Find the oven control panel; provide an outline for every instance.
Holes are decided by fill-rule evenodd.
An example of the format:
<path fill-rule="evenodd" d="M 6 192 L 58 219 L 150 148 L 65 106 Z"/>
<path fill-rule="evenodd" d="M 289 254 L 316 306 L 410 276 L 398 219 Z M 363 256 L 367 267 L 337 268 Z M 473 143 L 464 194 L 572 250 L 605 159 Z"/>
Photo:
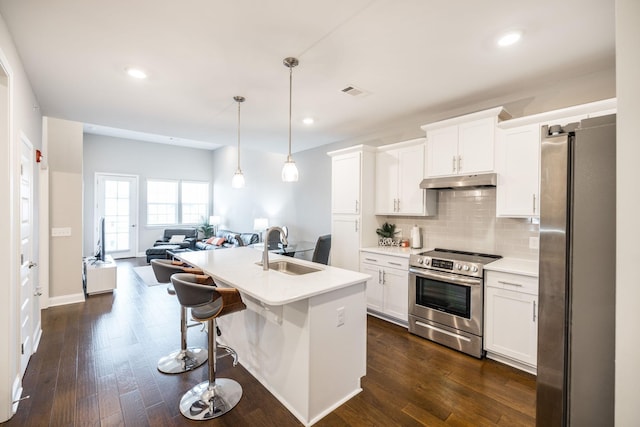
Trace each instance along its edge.
<path fill-rule="evenodd" d="M 475 263 L 462 262 L 458 261 L 444 259 L 434 258 L 428 256 L 418 255 L 412 255 L 410 259 L 410 265 L 414 267 L 422 268 L 453 273 L 463 275 L 477 277 L 482 277 L 482 266 Z"/>
<path fill-rule="evenodd" d="M 431 263 L 432 267 L 451 271 L 452 270 L 453 270 L 454 265 L 453 261 L 443 260 L 435 258 L 434 258 Z"/>

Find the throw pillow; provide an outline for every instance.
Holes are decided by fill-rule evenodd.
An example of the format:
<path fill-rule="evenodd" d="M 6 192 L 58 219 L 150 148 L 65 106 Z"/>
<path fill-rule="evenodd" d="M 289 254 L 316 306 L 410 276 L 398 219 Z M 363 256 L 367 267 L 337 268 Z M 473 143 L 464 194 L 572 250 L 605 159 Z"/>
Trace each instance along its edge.
<path fill-rule="evenodd" d="M 183 242 L 186 236 L 184 235 L 172 235 L 169 241 L 169 243 L 179 243 Z"/>
<path fill-rule="evenodd" d="M 215 237 L 211 237 L 206 240 L 205 243 L 209 244 L 213 244 L 213 241 L 218 238 L 214 236 Z"/>
<path fill-rule="evenodd" d="M 217 245 L 215 246 L 220 246 L 226 241 L 224 237 L 215 237 L 217 238 L 213 238 L 212 244 Z"/>

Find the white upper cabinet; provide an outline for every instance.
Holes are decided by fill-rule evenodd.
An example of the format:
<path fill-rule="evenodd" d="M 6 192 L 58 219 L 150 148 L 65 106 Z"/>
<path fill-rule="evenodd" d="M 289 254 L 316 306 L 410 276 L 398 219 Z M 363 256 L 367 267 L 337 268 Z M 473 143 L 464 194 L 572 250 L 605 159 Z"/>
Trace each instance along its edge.
<path fill-rule="evenodd" d="M 353 152 L 332 157 L 332 213 L 345 214 L 358 214 L 360 210 L 361 163 L 361 158 L 362 154 L 359 152 Z"/>
<path fill-rule="evenodd" d="M 494 171 L 494 151 L 496 128 L 497 122 L 511 117 L 501 106 L 491 109 L 426 125 L 420 127 L 427 132 L 427 163 L 425 177 L 431 177 L 461 175 L 489 172 Z"/>
<path fill-rule="evenodd" d="M 415 140 L 379 147 L 376 157 L 376 197 L 375 214 L 380 215 L 412 215 L 417 216 L 434 215 L 436 207 L 435 200 L 436 194 L 420 189 L 419 185 L 424 176 L 425 150 L 424 137 Z"/>
<path fill-rule="evenodd" d="M 561 109 L 501 122 L 498 126 L 495 158 L 496 158 L 497 185 L 496 192 L 496 216 L 501 217 L 530 217 L 539 215 L 540 150 L 541 134 L 542 125 L 557 125 L 564 126 L 570 123 L 577 123 L 584 119 L 609 114 L 614 114 L 616 110 L 616 98 L 585 104 Z"/>
<path fill-rule="evenodd" d="M 496 147 L 496 169 L 497 175 L 496 204 L 496 216 L 501 217 L 527 217 L 539 215 L 540 124 L 537 123 L 503 130 L 499 130 Z"/>

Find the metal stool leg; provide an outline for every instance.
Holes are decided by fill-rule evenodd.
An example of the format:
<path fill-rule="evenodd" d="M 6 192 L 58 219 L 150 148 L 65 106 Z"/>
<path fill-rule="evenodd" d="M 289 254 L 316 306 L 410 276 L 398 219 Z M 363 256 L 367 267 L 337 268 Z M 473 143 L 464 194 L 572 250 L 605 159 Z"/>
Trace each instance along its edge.
<path fill-rule="evenodd" d="M 197 385 L 184 394 L 179 405 L 181 413 L 186 417 L 193 420 L 206 420 L 218 417 L 228 412 L 240 401 L 242 394 L 242 388 L 239 383 L 231 379 L 225 378 L 216 378 L 216 361 L 217 345 L 215 335 L 216 328 L 215 319 L 210 319 L 208 322 L 208 336 L 209 364 L 208 371 L 209 379 Z"/>
<path fill-rule="evenodd" d="M 177 374 L 186 372 L 194 369 L 204 364 L 207 360 L 207 351 L 200 347 L 187 347 L 187 308 L 181 306 L 181 349 L 161 358 L 158 362 L 157 368 L 160 372 L 170 374 Z"/>

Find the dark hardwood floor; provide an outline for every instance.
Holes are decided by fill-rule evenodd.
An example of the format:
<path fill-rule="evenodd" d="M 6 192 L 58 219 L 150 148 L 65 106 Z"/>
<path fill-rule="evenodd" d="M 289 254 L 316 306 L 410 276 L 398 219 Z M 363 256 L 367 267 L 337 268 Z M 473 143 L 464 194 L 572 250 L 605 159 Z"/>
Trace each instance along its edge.
<path fill-rule="evenodd" d="M 43 336 L 37 352 L 31 359 L 24 378 L 24 395 L 31 397 L 22 401 L 16 415 L 2 426 L 168 426 L 191 425 L 230 426 L 301 426 L 299 422 L 262 386 L 240 365 L 232 367 L 228 357 L 218 362 L 218 375 L 235 379 L 243 386 L 244 394 L 238 406 L 221 418 L 205 422 L 189 421 L 178 412 L 178 400 L 192 386 L 206 379 L 206 364 L 192 372 L 179 375 L 160 374 L 156 368 L 157 359 L 179 347 L 179 308 L 176 298 L 168 295 L 164 286 L 146 286 L 131 268 L 145 263 L 144 258 L 118 261 L 118 289 L 113 293 L 90 296 L 84 303 L 49 308 L 42 313 Z M 362 380 L 363 391 L 320 421 L 317 426 L 533 426 L 535 422 L 535 377 L 491 360 L 478 360 L 414 336 L 401 327 L 370 317 L 368 321 L 367 375 Z M 199 327 L 189 329 L 189 344 L 206 346 L 206 337 Z"/>

